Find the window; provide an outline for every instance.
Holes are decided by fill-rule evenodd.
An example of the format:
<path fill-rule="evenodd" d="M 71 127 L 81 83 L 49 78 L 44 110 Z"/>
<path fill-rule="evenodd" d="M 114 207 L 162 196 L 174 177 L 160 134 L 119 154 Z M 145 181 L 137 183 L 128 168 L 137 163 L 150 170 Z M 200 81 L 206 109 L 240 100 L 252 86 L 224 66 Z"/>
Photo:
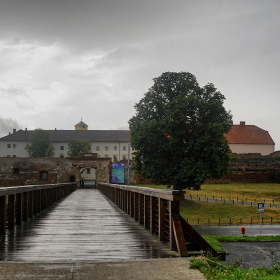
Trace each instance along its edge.
<path fill-rule="evenodd" d="M 13 148 L 16 148 L 16 144 L 13 144 Z"/>
<path fill-rule="evenodd" d="M 47 180 L 48 178 L 48 172 L 46 171 L 40 171 L 40 180 Z"/>
<path fill-rule="evenodd" d="M 90 172 L 90 168 L 87 168 L 87 174 L 88 174 L 92 173 Z"/>
<path fill-rule="evenodd" d="M 7 144 L 7 148 L 11 148 L 11 144 Z"/>
<path fill-rule="evenodd" d="M 109 147 L 107 146 L 105 146 L 105 151 L 108 151 L 109 149 Z"/>
<path fill-rule="evenodd" d="M 122 155 L 123 160 L 126 160 L 127 159 L 127 155 L 123 154 L 125 155 Z"/>
<path fill-rule="evenodd" d="M 13 155 L 13 157 L 16 157 L 16 155 Z"/>
<path fill-rule="evenodd" d="M 96 151 L 100 151 L 100 146 L 96 146 Z"/>
<path fill-rule="evenodd" d="M 126 146 L 123 146 L 123 151 L 126 151 Z"/>
<path fill-rule="evenodd" d="M 116 151 L 117 150 L 117 146 L 114 146 L 114 150 Z"/>
<path fill-rule="evenodd" d="M 19 174 L 20 172 L 20 168 L 13 168 L 13 174 Z"/>
<path fill-rule="evenodd" d="M 64 150 L 64 146 L 60 146 L 60 150 Z"/>

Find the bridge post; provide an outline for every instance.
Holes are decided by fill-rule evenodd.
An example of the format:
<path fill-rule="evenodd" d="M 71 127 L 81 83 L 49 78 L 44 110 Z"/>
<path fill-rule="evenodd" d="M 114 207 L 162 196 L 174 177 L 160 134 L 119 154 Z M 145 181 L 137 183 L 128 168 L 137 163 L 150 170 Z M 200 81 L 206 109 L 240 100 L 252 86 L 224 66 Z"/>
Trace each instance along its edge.
<path fill-rule="evenodd" d="M 139 224 L 144 224 L 144 214 L 143 216 L 144 212 L 144 195 L 139 193 L 138 195 L 139 197 L 138 212 L 138 216 Z"/>
<path fill-rule="evenodd" d="M 158 230 L 159 240 L 162 241 L 166 241 L 165 238 L 164 234 L 165 230 L 164 217 L 165 211 L 164 207 L 164 203 L 163 199 L 159 198 L 158 199 Z"/>
<path fill-rule="evenodd" d="M 5 235 L 6 233 L 6 211 L 7 197 L 5 194 L 4 196 L 0 196 L 0 236 Z"/>
<path fill-rule="evenodd" d="M 27 198 L 28 206 L 27 204 L 28 210 L 28 218 L 32 218 L 33 216 L 33 191 L 29 191 L 28 193 L 27 191 Z"/>
<path fill-rule="evenodd" d="M 37 213 L 37 192 L 38 191 L 34 190 L 32 192 L 32 200 L 33 204 L 32 211 L 32 216 L 35 216 Z"/>
<path fill-rule="evenodd" d="M 126 208 L 127 206 L 127 213 L 130 217 L 131 213 L 131 192 L 129 191 L 127 191 L 127 198 L 126 196 L 127 204 Z"/>
<path fill-rule="evenodd" d="M 28 193 L 26 192 L 23 193 L 22 209 L 22 220 L 24 221 L 28 221 Z"/>
<path fill-rule="evenodd" d="M 150 201 L 149 196 L 145 195 L 144 196 L 144 219 L 143 224 L 144 222 L 144 227 L 145 229 L 149 229 L 150 226 L 149 221 L 149 215 L 150 217 L 149 209 Z"/>
<path fill-rule="evenodd" d="M 156 224 L 155 220 L 156 222 L 157 205 L 156 200 L 157 202 L 157 198 L 156 198 L 152 196 L 150 196 L 150 233 L 153 234 L 157 234 L 156 228 Z"/>
<path fill-rule="evenodd" d="M 134 218 L 134 197 L 135 193 L 134 192 L 130 192 L 130 216 Z"/>
<path fill-rule="evenodd" d="M 20 193 L 16 194 L 16 212 L 15 216 L 16 222 L 17 225 L 21 225 L 22 224 L 23 204 L 23 193 Z"/>
<path fill-rule="evenodd" d="M 8 195 L 8 204 L 7 208 L 8 212 L 7 219 L 7 223 L 8 229 L 12 229 L 14 227 L 15 223 L 15 194 L 10 194 L 12 195 Z"/>
<path fill-rule="evenodd" d="M 172 220 L 174 214 L 179 215 L 180 211 L 180 205 L 179 201 L 169 201 L 169 226 L 170 244 L 170 248 L 171 250 L 175 250 L 179 249 L 177 247 L 175 238 L 174 233 L 174 228 Z"/>
<path fill-rule="evenodd" d="M 139 218 L 138 213 L 138 193 L 134 193 L 134 217 L 135 221 L 138 221 Z"/>

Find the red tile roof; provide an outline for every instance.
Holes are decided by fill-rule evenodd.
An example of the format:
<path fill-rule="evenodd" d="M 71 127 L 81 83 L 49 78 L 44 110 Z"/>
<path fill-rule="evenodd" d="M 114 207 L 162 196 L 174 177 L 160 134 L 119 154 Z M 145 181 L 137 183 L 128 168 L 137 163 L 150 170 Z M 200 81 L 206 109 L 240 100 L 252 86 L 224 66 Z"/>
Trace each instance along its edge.
<path fill-rule="evenodd" d="M 230 144 L 268 144 L 273 145 L 275 144 L 273 140 L 268 132 L 254 125 L 249 125 L 241 124 L 239 125 L 232 125 L 231 129 L 225 136 L 229 143 Z"/>

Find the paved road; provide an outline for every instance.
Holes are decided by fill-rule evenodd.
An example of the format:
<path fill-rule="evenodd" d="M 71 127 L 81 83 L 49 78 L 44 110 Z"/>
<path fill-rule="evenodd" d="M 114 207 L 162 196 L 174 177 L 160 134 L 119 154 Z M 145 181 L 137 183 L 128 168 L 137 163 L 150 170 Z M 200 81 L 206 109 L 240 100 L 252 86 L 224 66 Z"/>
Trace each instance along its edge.
<path fill-rule="evenodd" d="M 198 270 L 193 269 L 189 269 L 189 258 L 176 258 L 168 259 L 164 259 L 142 259 L 135 261 L 131 260 L 111 262 L 78 262 L 74 264 L 72 263 L 34 263 L 12 262 L 0 262 L 0 279 L 3 280 L 58 280 L 56 279 L 68 280 L 149 280 L 207 280 Z M 73 276 L 70 270 L 74 271 Z"/>
<path fill-rule="evenodd" d="M 269 266 L 273 264 L 273 255 L 280 260 L 280 242 L 220 242 L 220 246 L 227 252 L 226 259 L 226 264 L 232 264 L 236 262 L 241 262 L 241 266 L 244 268 L 265 266 Z M 218 235 L 241 235 L 240 230 L 240 226 L 194 226 L 195 230 L 201 234 Z M 245 225 L 246 235 L 251 236 L 265 235 L 269 236 L 273 236 L 280 235 L 280 225 L 262 225 L 260 230 L 260 225 Z"/>

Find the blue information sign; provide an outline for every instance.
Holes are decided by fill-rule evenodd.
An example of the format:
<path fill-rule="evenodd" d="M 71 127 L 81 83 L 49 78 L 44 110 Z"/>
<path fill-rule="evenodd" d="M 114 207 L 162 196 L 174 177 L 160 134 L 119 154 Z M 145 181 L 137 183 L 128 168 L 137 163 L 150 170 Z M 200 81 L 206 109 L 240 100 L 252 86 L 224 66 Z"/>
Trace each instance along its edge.
<path fill-rule="evenodd" d="M 118 162 L 113 162 L 111 166 L 112 168 L 112 183 L 124 183 L 124 163 Z"/>
<path fill-rule="evenodd" d="M 258 203 L 258 211 L 259 213 L 263 213 L 264 211 L 264 203 Z"/>

